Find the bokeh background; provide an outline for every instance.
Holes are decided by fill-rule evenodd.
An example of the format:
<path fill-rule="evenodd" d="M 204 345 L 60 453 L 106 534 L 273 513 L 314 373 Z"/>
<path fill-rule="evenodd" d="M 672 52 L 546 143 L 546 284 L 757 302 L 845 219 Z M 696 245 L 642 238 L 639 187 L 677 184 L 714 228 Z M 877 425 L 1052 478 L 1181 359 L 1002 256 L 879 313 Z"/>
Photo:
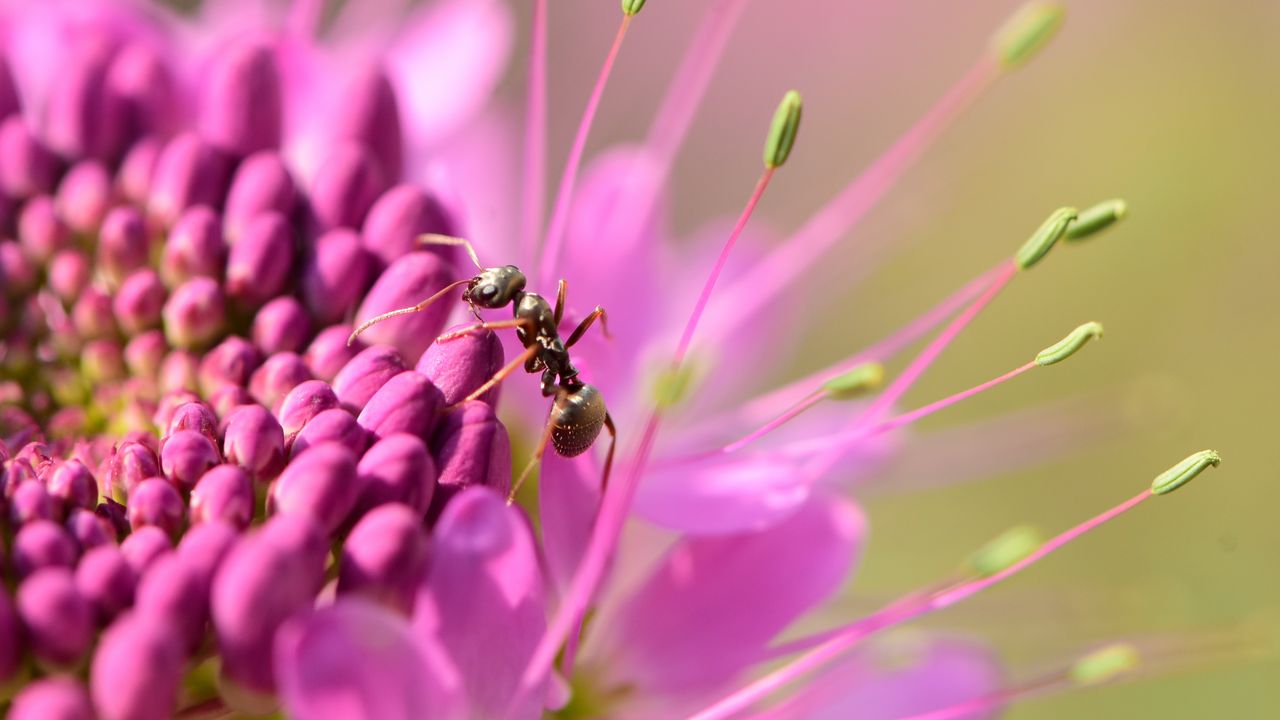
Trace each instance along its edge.
<path fill-rule="evenodd" d="M 926 625 L 975 633 L 992 641 L 1018 676 L 1061 660 L 1090 643 L 1134 635 L 1198 644 L 1207 633 L 1267 645 L 1280 617 L 1280 493 L 1276 433 L 1280 244 L 1275 241 L 1280 165 L 1280 4 L 1272 0 L 1068 0 L 1068 22 L 1045 53 L 1003 80 L 963 117 L 845 241 L 839 258 L 796 293 L 804 336 L 789 354 L 789 366 L 759 386 L 817 367 L 883 336 L 1013 250 L 1052 208 L 1118 196 L 1130 201 L 1131 218 L 1092 247 L 1063 252 L 1014 285 L 943 357 L 906 401 L 913 407 L 1012 368 L 1080 322 L 1096 318 L 1108 328 L 1105 341 L 1053 372 L 1037 373 L 922 424 L 921 433 L 953 431 L 946 462 L 899 467 L 894 482 L 863 489 L 872 532 L 864 567 L 828 622 L 943 574 L 966 552 L 1012 524 L 1027 521 L 1056 532 L 1130 495 L 1169 464 L 1204 446 L 1221 450 L 1225 464 L 1189 490 L 1154 503 L 1072 546 L 1016 580 Z M 715 217 L 737 213 L 758 171 L 760 140 L 778 96 L 791 86 L 804 92 L 806 114 L 797 149 L 752 221 L 792 230 L 900 134 L 967 68 L 1018 0 L 854 0 L 751 0 L 700 111 L 673 178 L 674 225 L 688 233 Z M 1019 704 L 1007 716 L 1019 720 L 1058 718 L 1266 718 L 1280 716 L 1276 654 L 1241 650 L 1181 672 Z M 705 7 L 706 0 L 652 0 L 633 26 L 593 132 L 591 149 L 640 139 Z M 558 169 L 618 19 L 616 0 L 555 0 L 550 15 L 551 168 Z M 1045 461 L 1010 472 L 1000 462 L 1037 450 L 1011 431 L 1025 420 L 1050 427 Z M 528 7 L 521 7 L 521 41 L 503 91 L 512 108 L 522 103 Z"/>

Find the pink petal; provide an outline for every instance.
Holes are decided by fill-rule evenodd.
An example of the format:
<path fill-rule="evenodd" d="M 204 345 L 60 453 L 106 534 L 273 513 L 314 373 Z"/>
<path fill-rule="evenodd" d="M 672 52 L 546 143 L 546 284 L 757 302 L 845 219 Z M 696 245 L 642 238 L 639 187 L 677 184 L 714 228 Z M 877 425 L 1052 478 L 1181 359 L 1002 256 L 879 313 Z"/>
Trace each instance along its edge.
<path fill-rule="evenodd" d="M 296 617 L 277 632 L 274 649 L 276 670 L 282 699 L 290 717 L 300 720 L 410 720 L 427 716 L 434 718 L 462 718 L 467 714 L 463 710 L 460 679 L 443 651 L 416 636 L 403 619 L 375 604 L 361 599 L 343 599 L 334 605 Z"/>
<path fill-rule="evenodd" d="M 596 629 L 603 644 L 599 653 L 613 680 L 633 687 L 637 699 L 701 695 L 722 685 L 762 658 L 765 647 L 781 630 L 836 592 L 856 564 L 865 533 L 864 517 L 856 506 L 842 499 L 814 499 L 785 521 L 762 532 L 711 538 L 686 538 L 673 547 L 652 573 L 615 613 L 597 620 Z"/>
<path fill-rule="evenodd" d="M 768 527 L 790 516 L 811 496 L 812 484 L 803 474 L 800 463 L 781 456 L 762 455 L 754 456 L 743 453 L 714 461 L 654 467 L 646 473 L 637 493 L 634 511 L 645 519 L 662 526 L 696 534 L 720 534 L 749 531 Z"/>
<path fill-rule="evenodd" d="M 544 552 L 550 574 L 562 588 L 568 585 L 580 561 L 590 535 L 599 506 L 601 495 L 602 466 L 589 453 L 569 460 L 549 452 L 544 458 L 539 476 L 539 500 Z"/>
<path fill-rule="evenodd" d="M 1002 673 L 997 660 L 989 649 L 973 641 L 952 638 L 926 637 L 907 633 L 890 637 L 869 647 L 815 680 L 787 702 L 762 716 L 774 720 L 785 718 L 805 718 L 809 720 L 856 718 L 860 720 L 891 720 L 945 708 L 979 698 L 998 690 L 1002 684 Z M 962 715 L 965 720 L 978 720 L 999 716 L 998 709 Z"/>
<path fill-rule="evenodd" d="M 512 47 L 514 20 L 506 3 L 495 0 L 441 0 L 429 4 L 407 19 L 387 55 L 388 70 L 405 116 L 404 130 L 414 144 L 430 145 L 440 140 L 483 106 L 501 78 Z"/>
<path fill-rule="evenodd" d="M 414 628 L 422 638 L 435 638 L 455 662 L 473 713 L 481 718 L 502 716 L 546 624 L 546 605 L 540 567 L 528 524 L 519 509 L 506 504 L 505 499 L 486 487 L 472 487 L 455 496 L 447 505 L 435 527 L 432 567 L 415 606 Z M 538 717 L 540 710 L 541 689 L 523 706 L 513 710 L 514 717 Z"/>

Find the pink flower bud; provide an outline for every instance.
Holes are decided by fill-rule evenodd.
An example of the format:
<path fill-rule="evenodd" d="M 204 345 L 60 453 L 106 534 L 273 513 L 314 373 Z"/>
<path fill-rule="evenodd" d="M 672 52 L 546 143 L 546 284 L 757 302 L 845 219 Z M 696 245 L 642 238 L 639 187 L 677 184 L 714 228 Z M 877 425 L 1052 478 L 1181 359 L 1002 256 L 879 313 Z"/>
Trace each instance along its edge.
<path fill-rule="evenodd" d="M 146 266 L 149 258 L 149 241 L 143 215 L 133 207 L 123 206 L 109 210 L 102 222 L 96 254 L 98 266 L 114 287 L 132 272 Z"/>
<path fill-rule="evenodd" d="M 350 228 L 338 228 L 322 234 L 314 243 L 304 264 L 301 279 L 301 292 L 307 308 L 318 321 L 324 323 L 336 322 L 351 314 L 369 286 L 373 270 L 373 258 L 361 243 L 359 236 Z"/>
<path fill-rule="evenodd" d="M 397 503 L 382 504 L 364 515 L 355 525 L 343 546 L 337 590 L 339 594 L 354 593 L 369 597 L 407 616 L 412 613 L 414 596 L 425 575 L 428 561 L 428 539 L 423 527 L 421 515 L 410 507 Z"/>
<path fill-rule="evenodd" d="M 297 456 L 289 463 L 271 488 L 270 509 L 272 513 L 289 514 L 307 514 L 313 517 L 331 534 L 338 529 L 354 507 L 357 492 L 356 457 L 349 449 L 335 442 L 316 444 Z"/>
<path fill-rule="evenodd" d="M 143 268 L 132 273 L 124 280 L 116 294 L 113 304 L 114 315 L 121 329 L 127 334 L 132 336 L 160 326 L 167 296 L 167 292 L 158 275 L 149 268 Z"/>
<path fill-rule="evenodd" d="M 204 473 L 222 461 L 217 448 L 210 438 L 196 430 L 179 430 L 167 438 L 161 450 L 161 462 L 164 476 L 176 487 L 188 493 Z"/>
<path fill-rule="evenodd" d="M 465 334 L 447 342 L 432 343 L 427 349 L 417 363 L 416 369 L 431 380 L 442 392 L 444 406 L 451 406 L 461 401 L 491 378 L 504 365 L 504 354 L 501 341 L 494 332 L 487 330 Z M 492 388 L 477 399 L 492 405 L 496 405 L 501 384 Z"/>
<path fill-rule="evenodd" d="M 70 230 L 57 212 L 52 198 L 46 195 L 40 195 L 26 202 L 23 206 L 18 218 L 18 237 L 28 257 L 41 264 L 47 263 L 57 252 L 68 247 L 71 239 Z"/>
<path fill-rule="evenodd" d="M 331 326 L 320 331 L 308 347 L 304 355 L 305 362 L 317 379 L 332 383 L 340 369 L 366 347 L 359 339 L 353 345 L 348 345 L 348 339 L 352 331 L 352 326 L 346 323 Z"/>
<path fill-rule="evenodd" d="M 134 607 L 137 611 L 168 617 L 179 634 L 186 654 L 194 652 L 203 637 L 208 618 L 208 588 L 205 582 L 180 554 L 175 552 L 158 559 L 139 580 L 136 591 Z"/>
<path fill-rule="evenodd" d="M 285 434 L 286 442 L 290 443 L 308 422 L 322 411 L 337 407 L 338 401 L 333 389 L 327 384 L 316 380 L 309 380 L 298 385 L 287 394 L 282 402 L 277 417 Z"/>
<path fill-rule="evenodd" d="M 135 142 L 126 153 L 118 171 L 117 184 L 123 198 L 137 205 L 145 205 L 149 196 L 153 177 L 165 144 L 158 136 L 149 136 Z"/>
<path fill-rule="evenodd" d="M 130 533 L 119 546 L 124 558 L 137 576 L 141 577 L 152 564 L 165 555 L 174 551 L 170 535 L 157 526 L 143 526 Z"/>
<path fill-rule="evenodd" d="M 198 349 L 211 344 L 224 329 L 225 317 L 225 299 L 217 281 L 206 277 L 196 277 L 177 287 L 164 305 L 163 312 L 166 337 L 173 346 L 186 349 Z"/>
<path fill-rule="evenodd" d="M 147 204 L 148 215 L 164 226 L 172 225 L 186 208 L 202 204 L 214 208 L 220 208 L 229 174 L 229 160 L 193 132 L 185 132 L 168 141 L 157 160 L 149 189 Z"/>
<path fill-rule="evenodd" d="M 78 680 L 64 676 L 54 676 L 37 680 L 26 685 L 13 699 L 7 717 L 12 720 L 94 720 L 95 715 L 87 693 L 84 687 Z"/>
<path fill-rule="evenodd" d="M 242 237 L 247 227 L 261 214 L 274 214 L 281 217 L 289 217 L 295 208 L 297 190 L 293 180 L 280 155 L 274 151 L 264 151 L 253 154 L 240 163 L 231 182 L 224 213 L 224 232 L 229 242 L 234 246 Z"/>
<path fill-rule="evenodd" d="M 223 385 L 247 386 L 254 371 L 261 361 L 261 356 L 251 343 L 243 338 L 230 336 L 206 353 L 201 360 L 199 371 L 200 386 L 206 394 L 211 394 Z"/>
<path fill-rule="evenodd" d="M 64 507 L 91 510 L 98 504 L 98 486 L 93 474 L 83 462 L 74 458 L 60 462 L 48 478 L 47 487 L 50 495 L 60 501 Z"/>
<path fill-rule="evenodd" d="M 511 476 L 510 442 L 505 428 L 490 405 L 479 401 L 471 401 L 444 416 L 432 442 L 432 447 L 439 473 L 438 488 L 431 510 L 431 516 L 436 516 L 448 501 L 461 489 L 474 485 L 485 486 L 504 494 L 509 491 Z"/>
<path fill-rule="evenodd" d="M 140 528 L 150 526 L 158 527 L 171 536 L 176 536 L 181 529 L 185 518 L 185 507 L 181 497 L 173 486 L 162 478 L 151 478 L 143 481 L 131 495 L 127 506 L 129 522 L 135 531 Z"/>
<path fill-rule="evenodd" d="M 336 375 L 333 382 L 334 391 L 343 406 L 354 412 L 362 410 L 375 393 L 389 380 L 407 369 L 398 352 L 390 346 L 372 346 L 362 351 L 348 362 Z"/>
<path fill-rule="evenodd" d="M 184 669 L 184 658 L 179 633 L 171 619 L 163 615 L 141 612 L 131 612 L 117 618 L 104 632 L 94 655 L 90 672 L 91 695 L 100 720 L 165 720 L 172 717 L 176 709 L 178 692 Z"/>
<path fill-rule="evenodd" d="M 394 433 L 404 432 L 426 439 L 435 426 L 442 404 L 442 394 L 426 377 L 414 371 L 405 371 L 389 379 L 370 399 L 358 416 L 358 422 L 375 437 L 380 439 Z"/>
<path fill-rule="evenodd" d="M 68 534 L 77 546 L 82 554 L 90 549 L 104 545 L 113 545 L 116 541 L 114 529 L 107 521 L 97 515 L 91 510 L 74 507 L 68 513 L 64 526 Z"/>
<path fill-rule="evenodd" d="M 283 295 L 270 301 L 258 311 L 253 321 L 252 332 L 253 343 L 264 353 L 268 355 L 280 352 L 301 352 L 311 337 L 311 321 L 305 309 L 297 298 L 289 295 Z"/>
<path fill-rule="evenodd" d="M 105 626 L 121 612 L 132 605 L 137 581 L 136 573 L 127 561 L 120 548 L 114 545 L 104 545 L 87 550 L 75 569 L 75 581 L 77 589 L 91 606 L 97 626 Z"/>
<path fill-rule="evenodd" d="M 359 425 L 354 415 L 344 408 L 333 408 L 319 413 L 306 424 L 296 437 L 290 449 L 291 455 L 296 456 L 309 447 L 326 442 L 335 442 L 347 448 L 355 457 L 359 457 L 365 450 L 369 442 L 368 432 Z"/>
<path fill-rule="evenodd" d="M 415 305 L 456 279 L 449 263 L 431 252 L 416 251 L 398 258 L 379 277 L 365 297 L 355 317 L 363 320 L 394 310 Z M 397 348 L 406 362 L 415 362 L 440 333 L 450 312 L 455 308 L 453 303 L 443 299 L 423 311 L 389 319 L 371 326 L 362 336 L 369 344 L 386 344 Z"/>
<path fill-rule="evenodd" d="M 415 436 L 401 433 L 389 435 L 371 446 L 357 464 L 360 491 L 355 515 L 360 516 L 374 507 L 386 503 L 401 503 L 413 508 L 421 517 L 428 510 L 436 485 L 436 466 L 423 441 Z"/>
<path fill-rule="evenodd" d="M 299 385 L 313 379 L 313 375 L 301 357 L 291 351 L 270 355 L 251 377 L 249 387 L 250 393 L 264 406 L 276 413 L 287 394 Z"/>
<path fill-rule="evenodd" d="M 401 177 L 403 158 L 403 143 L 398 106 L 394 89 L 382 68 L 374 66 L 358 73 L 348 89 L 344 111 L 335 117 L 337 137 L 356 142 L 368 148 L 386 177 L 391 178 Z"/>
<path fill-rule="evenodd" d="M 110 172 L 104 164 L 94 160 L 85 160 L 74 165 L 63 178 L 56 193 L 56 204 L 59 215 L 70 229 L 80 234 L 89 234 L 97 231 L 115 200 Z"/>
<path fill-rule="evenodd" d="M 91 604 L 77 591 L 72 570 L 68 567 L 52 567 L 46 566 L 35 571 L 20 584 L 15 603 L 26 630 L 30 650 L 38 659 L 58 668 L 70 667 L 89 649 L 93 634 L 93 618 Z"/>
<path fill-rule="evenodd" d="M 8 195 L 18 198 L 26 198 L 41 193 L 50 193 L 54 191 L 61 164 L 59 159 L 49 150 L 47 146 L 33 135 L 19 115 L 10 115 L 0 125 L 0 186 Z"/>
<path fill-rule="evenodd" d="M 168 232 L 160 262 L 160 270 L 167 285 L 174 287 L 196 277 L 207 277 L 218 281 L 222 277 L 227 249 L 222 239 L 220 219 L 211 209 L 203 205 L 195 205 L 184 210 Z"/>
<path fill-rule="evenodd" d="M 240 234 L 230 247 L 226 270 L 226 289 L 230 298 L 245 308 L 256 308 L 284 292 L 292 276 L 296 242 L 293 230 L 285 216 L 276 212 L 265 212 L 246 220 Z"/>
<path fill-rule="evenodd" d="M 64 303 L 71 303 L 89 284 L 93 270 L 88 257 L 82 250 L 61 250 L 51 261 L 48 274 L 48 285 Z"/>
<path fill-rule="evenodd" d="M 279 422 L 260 405 L 247 405 L 233 411 L 226 419 L 223 443 L 223 449 L 227 462 L 242 467 L 252 479 L 263 480 L 274 476 L 282 466 L 284 458 L 284 434 Z"/>
<path fill-rule="evenodd" d="M 120 155 L 124 138 L 125 108 L 120 97 L 113 92 L 107 82 L 110 55 L 92 43 L 87 43 L 61 60 L 60 81 L 52 86 L 53 91 L 46 102 L 42 131 L 50 147 L 56 152 L 68 158 L 88 157 L 113 163 Z"/>
<path fill-rule="evenodd" d="M 387 185 L 383 171 L 368 150 L 357 144 L 348 142 L 334 146 L 317 171 L 309 195 L 311 206 L 311 223 L 316 234 L 341 227 L 356 229 L 360 227 L 369 209 Z"/>
<path fill-rule="evenodd" d="M 253 486 L 248 474 L 238 465 L 224 464 L 211 469 L 202 476 L 191 493 L 190 514 L 192 525 L 220 521 L 240 530 L 246 529 L 252 521 L 255 501 Z"/>
<path fill-rule="evenodd" d="M 201 94 L 199 125 L 202 136 L 211 144 L 230 155 L 243 157 L 257 151 L 273 148 L 279 145 L 282 127 L 282 106 L 280 74 L 271 47 L 253 42 L 239 42 L 220 52 L 204 82 Z"/>
<path fill-rule="evenodd" d="M 413 251 L 422 249 L 418 242 L 418 237 L 425 233 L 451 234 L 455 232 L 454 223 L 443 206 L 416 185 L 405 183 L 392 188 L 382 195 L 370 210 L 362 231 L 364 245 L 381 260 L 384 266 Z M 429 249 L 452 262 L 454 253 L 452 248 L 441 247 Z"/>

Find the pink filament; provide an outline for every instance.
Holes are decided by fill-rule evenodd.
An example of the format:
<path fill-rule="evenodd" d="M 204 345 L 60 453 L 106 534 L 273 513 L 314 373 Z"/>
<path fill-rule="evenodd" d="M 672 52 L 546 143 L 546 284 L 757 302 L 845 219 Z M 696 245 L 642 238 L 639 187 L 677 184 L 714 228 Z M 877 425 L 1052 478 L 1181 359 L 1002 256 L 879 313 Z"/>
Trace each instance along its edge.
<path fill-rule="evenodd" d="M 522 206 L 521 247 L 526 257 L 532 259 L 539 230 L 543 221 L 543 206 L 545 191 L 546 134 L 547 110 L 547 0 L 535 0 L 533 10 L 525 132 L 524 175 Z"/>
<path fill-rule="evenodd" d="M 849 625 L 825 642 L 780 668 L 757 680 L 692 716 L 692 720 L 720 720 L 731 717 L 790 682 L 836 658 L 868 637 L 882 630 L 899 625 L 920 616 L 948 607 L 1014 575 L 1075 539 L 1128 511 L 1153 495 L 1145 488 L 1141 493 L 1113 508 L 1053 538 L 1022 560 L 995 574 L 958 585 L 931 595 L 913 594 Z"/>
<path fill-rule="evenodd" d="M 567 224 L 570 207 L 588 135 L 603 95 L 604 90 L 633 16 L 624 13 L 622 21 L 598 77 L 580 122 L 566 162 L 538 267 L 541 285 L 549 285 Z"/>
<path fill-rule="evenodd" d="M 715 333 L 721 338 L 731 336 L 741 323 L 752 317 L 823 255 L 881 199 L 903 174 L 960 114 L 975 101 L 999 74 L 999 67 L 985 55 L 920 119 L 867 169 L 809 219 L 791 238 L 723 291 L 713 312 Z"/>

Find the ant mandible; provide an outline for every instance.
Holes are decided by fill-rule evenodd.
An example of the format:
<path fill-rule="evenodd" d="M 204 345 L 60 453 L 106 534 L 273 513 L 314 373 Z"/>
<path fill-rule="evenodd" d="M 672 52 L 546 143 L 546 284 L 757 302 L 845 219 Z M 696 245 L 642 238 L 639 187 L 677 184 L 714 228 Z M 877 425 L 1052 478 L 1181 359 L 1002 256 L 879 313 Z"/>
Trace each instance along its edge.
<path fill-rule="evenodd" d="M 423 310 L 459 286 L 466 285 L 461 298 L 480 322 L 437 337 L 437 342 L 446 342 L 478 330 L 514 328 L 525 350 L 465 398 L 445 410 L 449 410 L 481 396 L 512 373 L 522 364 L 528 373 L 541 373 L 541 392 L 544 397 L 554 397 L 545 428 L 533 456 L 513 485 L 508 498 L 511 503 L 521 486 L 541 460 L 549 443 L 562 457 L 575 457 L 591 447 L 603 429 L 607 428 L 611 439 L 604 466 L 602 488 L 607 488 L 617 437 L 615 426 L 598 389 L 581 381 L 568 353 L 598 318 L 608 338 L 607 313 L 599 305 L 582 320 L 565 341 L 560 340 L 558 329 L 564 313 L 567 281 L 559 280 L 554 310 L 543 296 L 525 291 L 526 277 L 515 265 L 485 268 L 467 239 L 432 234 L 419 237 L 419 243 L 464 247 L 480 274 L 450 284 L 416 305 L 391 311 L 368 319 L 353 331 L 349 343 L 371 326 L 386 319 Z M 480 321 L 479 308 L 498 309 L 512 304 L 514 319 L 494 322 Z"/>

